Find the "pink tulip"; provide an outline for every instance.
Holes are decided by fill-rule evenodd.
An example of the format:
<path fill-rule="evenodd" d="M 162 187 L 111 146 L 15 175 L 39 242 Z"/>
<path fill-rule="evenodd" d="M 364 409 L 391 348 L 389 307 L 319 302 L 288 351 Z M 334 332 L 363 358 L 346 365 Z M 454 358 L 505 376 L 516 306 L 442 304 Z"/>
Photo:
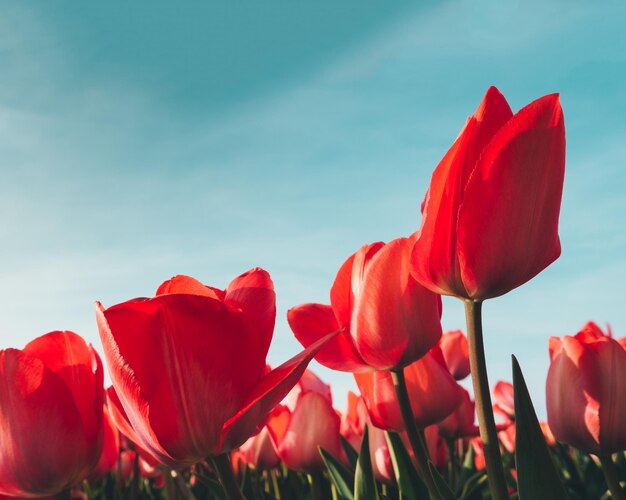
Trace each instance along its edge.
<path fill-rule="evenodd" d="M 546 384 L 546 391 L 548 422 L 555 438 L 590 453 L 602 456 L 626 449 L 626 386 L 626 349 L 612 338 L 587 328 L 574 336 L 566 336 L 562 339 L 550 338 L 551 361 Z"/>

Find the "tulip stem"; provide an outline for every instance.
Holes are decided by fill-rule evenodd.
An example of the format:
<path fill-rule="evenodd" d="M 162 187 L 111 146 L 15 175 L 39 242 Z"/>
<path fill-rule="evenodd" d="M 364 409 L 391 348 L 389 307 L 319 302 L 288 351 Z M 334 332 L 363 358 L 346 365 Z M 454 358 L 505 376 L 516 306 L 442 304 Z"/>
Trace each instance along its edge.
<path fill-rule="evenodd" d="M 222 454 L 220 455 L 212 456 L 211 459 L 217 473 L 220 482 L 226 494 L 228 500 L 246 500 L 242 493 L 236 480 L 234 474 L 229 458 L 227 454 Z"/>
<path fill-rule="evenodd" d="M 431 473 L 429 465 L 428 453 L 423 439 L 418 432 L 410 402 L 403 370 L 399 369 L 390 372 L 408 437 L 416 459 L 418 464 L 418 471 L 427 487 L 431 500 L 438 500 L 441 498 Z"/>
<path fill-rule="evenodd" d="M 469 353 L 471 373 L 474 392 L 476 410 L 478 418 L 480 434 L 483 445 L 489 486 L 493 500 L 504 500 L 509 498 L 507 485 L 504 474 L 492 407 L 484 349 L 482 323 L 482 302 L 468 299 L 464 301 L 469 345 Z"/>
<path fill-rule="evenodd" d="M 609 455 L 599 457 L 608 487 L 614 500 L 625 500 L 626 498 L 622 489 L 620 483 L 616 468 L 611 456 Z"/>

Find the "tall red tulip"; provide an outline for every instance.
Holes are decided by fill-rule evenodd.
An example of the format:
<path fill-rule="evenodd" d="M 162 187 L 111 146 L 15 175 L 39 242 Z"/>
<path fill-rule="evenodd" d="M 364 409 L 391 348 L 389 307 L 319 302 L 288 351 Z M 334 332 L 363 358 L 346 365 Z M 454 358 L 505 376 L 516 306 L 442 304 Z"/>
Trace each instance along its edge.
<path fill-rule="evenodd" d="M 409 259 L 413 241 L 409 238 L 400 238 L 385 244 L 380 242 L 363 246 L 340 267 L 330 293 L 331 305 L 305 304 L 292 308 L 288 313 L 288 321 L 297 339 L 306 347 L 326 334 L 342 327 L 343 332 L 327 344 L 315 358 L 322 364 L 333 369 L 353 372 L 402 368 L 423 356 L 441 337 L 441 304 L 440 297 L 418 284 L 409 271 Z"/>
<path fill-rule="evenodd" d="M 103 410 L 104 396 L 102 364 L 95 350 L 76 334 L 68 331 L 55 331 L 39 337 L 27 344 L 23 350 L 7 349 L 0 351 L 0 494 L 31 497 L 59 494 L 82 481 L 96 465 L 101 454 L 103 438 Z"/>
<path fill-rule="evenodd" d="M 606 456 L 618 451 L 626 450 L 626 387 L 626 349 L 611 337 L 602 335 L 598 336 L 596 332 L 586 329 L 573 336 L 566 336 L 562 339 L 554 337 L 550 339 L 551 362 L 546 383 L 546 394 L 548 423 L 556 439 L 591 453 L 601 456 Z"/>
<path fill-rule="evenodd" d="M 456 382 L 447 370 L 440 348 L 436 345 L 426 356 L 403 369 L 414 418 L 417 426 L 423 428 L 436 423 L 444 419 L 458 406 L 463 396 L 463 390 Z M 402 416 L 393 384 L 391 374 L 387 371 L 355 373 L 354 376 L 360 391 L 366 403 L 370 417 L 374 425 L 387 430 L 402 431 L 406 428 Z"/>
<path fill-rule="evenodd" d="M 266 271 L 256 268 L 234 279 L 225 290 L 209 287 L 190 277 L 177 276 L 160 285 L 155 297 L 135 299 L 107 308 L 98 303 L 96 309 L 99 330 L 111 378 L 128 423 L 124 433 L 166 465 L 179 466 L 195 463 L 209 456 L 220 455 L 238 447 L 250 436 L 268 413 L 287 393 L 300 377 L 306 366 L 327 339 L 322 340 L 274 370 L 267 372 L 265 360 L 272 336 L 275 318 L 275 295 L 271 279 Z"/>
<path fill-rule="evenodd" d="M 528 281 L 560 256 L 560 243 L 557 230 L 564 175 L 565 147 L 564 121 L 557 94 L 548 95 L 530 103 L 514 115 L 504 97 L 495 87 L 490 87 L 478 108 L 435 170 L 424 202 L 421 228 L 411 256 L 412 272 L 419 282 L 435 292 L 479 301 L 501 295 Z"/>

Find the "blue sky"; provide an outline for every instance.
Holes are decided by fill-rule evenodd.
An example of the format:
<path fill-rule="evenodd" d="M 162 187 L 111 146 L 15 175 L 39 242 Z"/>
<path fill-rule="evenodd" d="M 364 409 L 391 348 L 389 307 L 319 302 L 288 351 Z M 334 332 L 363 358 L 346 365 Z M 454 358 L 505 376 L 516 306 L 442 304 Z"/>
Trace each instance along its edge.
<path fill-rule="evenodd" d="M 175 7 L 136 2 L 131 5 L 101 5 L 67 2 L 6 4 L 0 23 L 0 232 L 3 244 L 0 248 L 0 347 L 23 346 L 29 339 L 55 329 L 73 329 L 100 348 L 93 313 L 94 299 L 110 305 L 133 297 L 151 295 L 161 281 L 175 274 L 189 274 L 221 288 L 234 276 L 256 265 L 269 269 L 277 288 L 279 315 L 269 361 L 277 365 L 300 350 L 284 320 L 287 308 L 303 302 L 328 302 L 328 291 L 340 264 L 363 243 L 405 236 L 419 228 L 419 207 L 433 170 L 491 83 L 499 87 L 515 110 L 541 95 L 560 91 L 566 120 L 567 168 L 560 231 L 564 251 L 560 259 L 526 286 L 484 305 L 486 344 L 491 381 L 510 378 L 510 353 L 518 355 L 540 415 L 544 413 L 543 388 L 548 365 L 548 336 L 572 334 L 588 319 L 611 324 L 617 336 L 626 335 L 626 314 L 621 287 L 626 277 L 626 179 L 624 159 L 626 155 L 626 41 L 622 33 L 626 5 L 609 1 L 600 10 L 581 2 L 469 2 L 383 3 L 346 1 L 339 4 L 272 2 L 257 3 L 189 4 Z M 352 377 L 311 365 L 333 385 L 337 406 L 342 409 Z M 443 323 L 446 330 L 464 327 L 462 303 L 445 298 Z"/>

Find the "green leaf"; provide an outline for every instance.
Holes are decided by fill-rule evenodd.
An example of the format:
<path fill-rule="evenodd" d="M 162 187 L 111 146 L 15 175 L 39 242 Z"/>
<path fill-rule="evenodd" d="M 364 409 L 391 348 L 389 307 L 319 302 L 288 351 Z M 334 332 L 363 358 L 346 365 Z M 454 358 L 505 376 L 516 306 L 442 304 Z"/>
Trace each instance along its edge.
<path fill-rule="evenodd" d="M 515 453 L 518 488 L 518 495 L 520 500 L 559 500 L 568 498 L 566 491 L 557 472 L 541 429 L 526 385 L 520 368 L 515 356 L 512 356 L 516 426 L 516 448 Z"/>
<path fill-rule="evenodd" d="M 356 467 L 354 485 L 354 496 L 355 500 L 379 500 L 377 484 L 373 474 L 369 449 L 368 426 L 365 426 L 364 430 L 362 443 Z"/>
<path fill-rule="evenodd" d="M 434 481 L 442 500 L 457 500 L 455 495 L 439 472 L 433 464 L 429 460 L 428 464 Z"/>
<path fill-rule="evenodd" d="M 354 497 L 351 486 L 354 482 L 354 474 L 343 465 L 343 464 L 324 449 L 320 447 L 319 451 L 325 463 L 331 480 L 335 486 L 339 498 L 347 500 L 353 500 Z"/>
<path fill-rule="evenodd" d="M 419 477 L 408 452 L 400 436 L 396 433 L 392 433 L 385 431 L 385 435 L 388 446 L 397 484 L 401 494 L 408 499 L 413 500 L 428 498 L 428 490 Z"/>
<path fill-rule="evenodd" d="M 349 464 L 353 468 L 355 468 L 357 463 L 358 457 L 357 453 L 349 442 L 342 436 L 340 436 L 341 443 L 344 450 L 348 459 Z"/>

